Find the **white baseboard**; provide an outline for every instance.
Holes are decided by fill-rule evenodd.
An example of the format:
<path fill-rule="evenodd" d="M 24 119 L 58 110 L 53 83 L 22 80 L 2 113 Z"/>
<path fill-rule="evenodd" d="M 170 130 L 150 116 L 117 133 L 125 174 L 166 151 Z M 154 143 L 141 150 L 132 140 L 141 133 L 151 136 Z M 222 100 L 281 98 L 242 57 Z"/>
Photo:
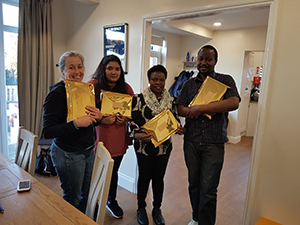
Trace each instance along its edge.
<path fill-rule="evenodd" d="M 241 136 L 231 137 L 233 136 L 228 136 L 229 142 L 235 144 L 239 143 L 241 140 Z"/>
<path fill-rule="evenodd" d="M 124 174 L 119 172 L 118 175 L 118 185 L 127 190 L 133 193 L 137 193 L 137 189 L 135 181 L 133 178 L 128 176 Z"/>

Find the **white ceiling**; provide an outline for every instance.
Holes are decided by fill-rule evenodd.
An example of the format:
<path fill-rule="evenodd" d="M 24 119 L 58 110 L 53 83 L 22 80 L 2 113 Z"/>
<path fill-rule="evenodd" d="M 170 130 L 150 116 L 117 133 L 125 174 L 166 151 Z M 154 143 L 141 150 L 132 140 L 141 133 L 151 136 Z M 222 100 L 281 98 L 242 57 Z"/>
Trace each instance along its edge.
<path fill-rule="evenodd" d="M 207 29 L 211 31 L 220 30 L 226 30 L 246 28 L 251 27 L 266 26 L 268 25 L 269 11 L 269 7 L 261 7 L 259 8 L 247 8 L 231 10 L 224 11 L 220 12 L 201 15 L 196 15 L 191 18 L 176 19 L 172 20 L 172 26 L 168 25 L 168 21 L 156 22 L 151 25 L 153 29 L 161 30 L 166 32 L 171 33 L 182 35 L 192 35 L 192 34 L 183 30 L 179 27 L 174 26 L 175 21 L 180 22 L 180 24 L 184 23 L 195 26 L 199 26 L 203 28 Z M 213 24 L 215 22 L 221 22 L 222 26 L 218 27 L 214 27 Z"/>

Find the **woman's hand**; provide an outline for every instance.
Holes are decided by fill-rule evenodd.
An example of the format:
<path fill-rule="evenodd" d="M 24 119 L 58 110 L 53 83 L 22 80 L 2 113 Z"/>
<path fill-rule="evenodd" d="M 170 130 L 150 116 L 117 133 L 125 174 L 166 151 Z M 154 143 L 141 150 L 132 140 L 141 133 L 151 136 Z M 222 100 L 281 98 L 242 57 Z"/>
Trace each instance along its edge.
<path fill-rule="evenodd" d="M 96 120 L 97 121 L 101 120 L 103 116 L 101 112 L 98 108 L 88 105 L 84 108 L 87 110 L 86 113 L 88 115 L 92 118 Z"/>
<path fill-rule="evenodd" d="M 79 127 L 87 127 L 93 123 L 94 122 L 95 122 L 97 121 L 88 115 L 83 115 L 85 116 L 82 116 L 74 120 L 76 126 Z"/>
<path fill-rule="evenodd" d="M 112 124 L 116 122 L 116 115 L 118 114 L 113 114 L 109 116 L 105 116 L 102 121 L 101 123 L 104 124 Z"/>
<path fill-rule="evenodd" d="M 113 114 L 109 116 L 103 118 L 102 123 L 103 124 L 111 124 L 115 123 L 120 124 L 127 122 L 129 120 L 126 117 L 119 113 L 114 113 L 116 114 Z"/>
<path fill-rule="evenodd" d="M 150 142 L 150 141 L 152 137 L 152 135 L 149 135 L 145 133 L 135 133 L 134 138 L 138 140 L 140 140 L 144 142 Z"/>
<path fill-rule="evenodd" d="M 186 132 L 186 128 L 182 127 L 183 126 L 178 126 L 176 130 L 176 134 L 182 135 L 183 134 Z"/>
<path fill-rule="evenodd" d="M 116 116 L 116 122 L 117 124 L 121 124 L 126 122 L 129 120 L 127 118 L 120 113 L 117 113 Z"/>

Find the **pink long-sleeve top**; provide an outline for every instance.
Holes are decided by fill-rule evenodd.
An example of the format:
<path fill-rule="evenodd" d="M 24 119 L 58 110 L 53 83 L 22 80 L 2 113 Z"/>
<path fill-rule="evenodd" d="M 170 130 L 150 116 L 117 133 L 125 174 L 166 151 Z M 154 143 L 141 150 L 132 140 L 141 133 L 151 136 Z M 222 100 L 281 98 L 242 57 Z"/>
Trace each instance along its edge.
<path fill-rule="evenodd" d="M 120 156 L 125 154 L 128 147 L 129 140 L 128 131 L 128 123 L 119 124 L 113 123 L 115 124 L 101 124 L 96 127 L 95 126 L 96 131 L 96 135 L 95 146 L 94 150 L 96 153 L 96 149 L 99 141 L 103 142 L 104 146 L 107 148 L 111 155 L 111 157 L 115 157 Z M 130 85 L 126 83 L 127 91 L 130 96 L 134 95 L 133 89 L 132 89 Z M 89 81 L 87 82 L 89 83 L 93 83 L 95 87 L 98 81 L 94 79 Z M 98 103 L 100 102 L 100 98 L 95 98 Z"/>

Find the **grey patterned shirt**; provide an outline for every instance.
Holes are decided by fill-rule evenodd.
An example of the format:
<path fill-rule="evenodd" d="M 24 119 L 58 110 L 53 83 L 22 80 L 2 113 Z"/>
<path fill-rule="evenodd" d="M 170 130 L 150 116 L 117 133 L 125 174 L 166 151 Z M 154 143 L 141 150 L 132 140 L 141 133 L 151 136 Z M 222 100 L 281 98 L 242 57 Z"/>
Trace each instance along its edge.
<path fill-rule="evenodd" d="M 223 113 L 218 113 L 210 119 L 203 115 L 201 115 L 196 119 L 186 118 L 185 128 L 187 129 L 183 139 L 190 141 L 204 143 L 224 143 L 228 141 L 227 135 L 228 117 L 228 112 Z M 194 78 L 191 78 L 185 82 L 179 95 L 175 103 L 178 105 L 188 106 L 189 104 L 197 93 L 203 82 L 198 76 Z M 227 99 L 236 95 L 240 101 L 240 97 L 236 87 L 235 82 L 231 76 L 214 72 L 208 76 L 210 76 L 215 79 L 225 84 L 231 88 L 226 91 L 222 99 Z"/>

